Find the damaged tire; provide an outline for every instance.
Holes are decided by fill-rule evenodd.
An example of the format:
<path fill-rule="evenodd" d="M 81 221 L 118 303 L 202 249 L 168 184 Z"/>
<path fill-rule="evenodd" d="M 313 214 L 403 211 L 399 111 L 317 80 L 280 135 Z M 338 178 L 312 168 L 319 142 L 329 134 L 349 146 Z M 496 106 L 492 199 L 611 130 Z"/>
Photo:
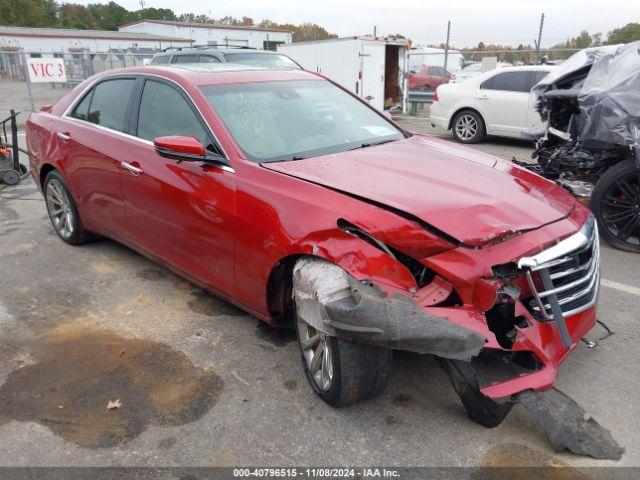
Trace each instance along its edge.
<path fill-rule="evenodd" d="M 321 316 L 326 314 L 323 308 L 312 308 L 321 305 L 317 298 L 338 297 L 345 291 L 341 282 L 322 276 L 322 272 L 329 274 L 341 268 L 322 260 L 314 259 L 301 259 L 296 266 L 294 273 L 294 293 L 296 319 L 295 323 L 305 374 L 311 386 L 318 396 L 331 405 L 337 407 L 346 406 L 373 397 L 382 391 L 388 382 L 392 368 L 392 350 L 355 341 L 338 338 L 316 328 Z"/>

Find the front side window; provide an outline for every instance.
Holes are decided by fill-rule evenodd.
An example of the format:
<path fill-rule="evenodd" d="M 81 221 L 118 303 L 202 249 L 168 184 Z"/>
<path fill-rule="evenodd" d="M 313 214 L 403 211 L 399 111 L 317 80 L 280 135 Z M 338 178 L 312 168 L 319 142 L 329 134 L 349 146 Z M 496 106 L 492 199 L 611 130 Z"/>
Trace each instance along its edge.
<path fill-rule="evenodd" d="M 177 135 L 193 136 L 198 138 L 206 147 L 209 143 L 207 133 L 196 115 L 180 92 L 171 86 L 157 81 L 147 80 L 143 89 L 138 117 L 137 130 L 137 136 L 150 141 L 162 136 Z"/>
<path fill-rule="evenodd" d="M 307 157 L 325 155 L 368 146 L 404 138 L 404 134 L 390 122 L 357 99 L 328 81 L 320 80 L 303 80 L 219 85 L 202 87 L 203 92 L 247 157 L 254 162 L 264 162 L 303 159 Z"/>
<path fill-rule="evenodd" d="M 549 74 L 549 71 L 532 71 L 530 77 L 528 86 L 528 90 L 529 90 L 535 85 L 538 83 L 545 77 Z"/>
<path fill-rule="evenodd" d="M 481 88 L 486 89 L 506 91 L 517 92 L 528 92 L 528 84 L 529 72 L 525 71 L 519 72 L 507 72 L 498 74 L 482 84 Z"/>
<path fill-rule="evenodd" d="M 300 68 L 296 63 L 287 56 L 278 54 L 257 53 L 242 53 L 230 54 L 226 56 L 227 62 L 247 65 L 259 67 L 276 68 Z"/>
<path fill-rule="evenodd" d="M 127 131 L 128 121 L 127 114 L 135 79 L 116 79 L 101 82 L 92 89 L 80 102 L 70 116 L 115 130 L 123 132 Z"/>

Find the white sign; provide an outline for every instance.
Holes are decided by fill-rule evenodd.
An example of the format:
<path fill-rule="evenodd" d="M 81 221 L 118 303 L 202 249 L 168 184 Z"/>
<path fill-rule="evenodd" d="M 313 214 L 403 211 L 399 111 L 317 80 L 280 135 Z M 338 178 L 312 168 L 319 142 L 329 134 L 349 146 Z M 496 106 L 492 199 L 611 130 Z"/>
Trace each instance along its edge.
<path fill-rule="evenodd" d="M 28 58 L 27 63 L 29 78 L 32 83 L 44 83 L 48 82 L 65 83 L 67 82 L 64 60 L 60 58 Z"/>

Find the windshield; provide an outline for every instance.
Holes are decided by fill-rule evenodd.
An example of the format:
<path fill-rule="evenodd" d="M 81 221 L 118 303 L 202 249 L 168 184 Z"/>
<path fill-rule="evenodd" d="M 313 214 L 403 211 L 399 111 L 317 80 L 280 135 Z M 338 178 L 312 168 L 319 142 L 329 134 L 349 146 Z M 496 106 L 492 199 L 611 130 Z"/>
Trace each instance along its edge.
<path fill-rule="evenodd" d="M 262 53 L 234 53 L 226 56 L 227 61 L 230 63 L 244 64 L 254 66 L 274 68 L 294 68 L 299 69 L 300 67 L 295 62 L 285 55 Z"/>
<path fill-rule="evenodd" d="M 201 87 L 204 93 L 240 147 L 249 159 L 256 162 L 294 160 L 340 152 L 404 138 L 403 133 L 385 118 L 343 90 L 326 80 L 300 80 L 220 85 Z"/>

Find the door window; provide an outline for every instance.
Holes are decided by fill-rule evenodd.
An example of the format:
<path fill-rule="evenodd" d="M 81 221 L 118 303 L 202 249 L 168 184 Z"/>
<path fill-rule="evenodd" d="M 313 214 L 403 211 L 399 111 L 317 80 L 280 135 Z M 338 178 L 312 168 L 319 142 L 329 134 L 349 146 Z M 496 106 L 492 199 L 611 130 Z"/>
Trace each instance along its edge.
<path fill-rule="evenodd" d="M 180 92 L 167 84 L 147 79 L 143 89 L 138 117 L 137 132 L 138 137 L 151 141 L 157 137 L 173 135 L 183 135 L 197 137 L 206 147 L 209 143 L 207 133 L 195 113 Z"/>
<path fill-rule="evenodd" d="M 529 72 L 525 71 L 520 72 L 509 72 L 499 73 L 481 84 L 481 89 L 499 90 L 503 91 L 520 92 L 529 92 L 528 85 Z"/>
<path fill-rule="evenodd" d="M 220 63 L 220 60 L 214 56 L 210 55 L 200 55 L 199 59 L 199 63 Z"/>
<path fill-rule="evenodd" d="M 176 55 L 173 60 L 173 63 L 181 63 L 179 64 L 188 63 L 197 63 L 198 59 L 198 55 L 196 54 L 188 54 L 186 55 Z"/>
<path fill-rule="evenodd" d="M 127 114 L 135 79 L 115 79 L 101 82 L 92 89 L 82 100 L 73 111 L 71 116 L 118 131 L 124 132 L 127 130 L 128 122 Z"/>
<path fill-rule="evenodd" d="M 532 71 L 530 77 L 528 86 L 528 90 L 529 90 L 540 81 L 550 73 L 547 71 Z"/>

